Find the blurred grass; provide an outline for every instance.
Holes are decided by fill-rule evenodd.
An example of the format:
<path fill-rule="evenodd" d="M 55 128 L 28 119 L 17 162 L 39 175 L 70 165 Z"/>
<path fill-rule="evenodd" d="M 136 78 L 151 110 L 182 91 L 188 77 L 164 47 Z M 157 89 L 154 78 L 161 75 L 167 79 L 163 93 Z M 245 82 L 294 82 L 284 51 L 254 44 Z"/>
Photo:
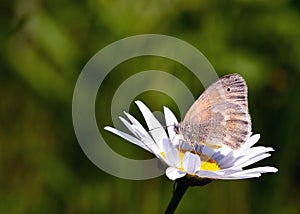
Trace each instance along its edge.
<path fill-rule="evenodd" d="M 262 178 L 243 181 L 214 182 L 208 186 L 191 188 L 187 192 L 178 208 L 178 213 L 204 212 L 211 213 L 300 213 L 300 168 L 298 153 L 300 149 L 300 98 L 299 94 L 300 54 L 300 4 L 297 0 L 282 1 L 239 0 L 225 1 L 153 1 L 149 2 L 133 0 L 127 1 L 110 1 L 106 0 L 88 1 L 33 1 L 18 0 L 9 2 L 1 2 L 0 31 L 0 83 L 1 89 L 0 122 L 0 213 L 161 213 L 166 207 L 172 192 L 172 183 L 164 176 L 146 181 L 129 181 L 116 178 L 101 171 L 89 161 L 80 148 L 73 131 L 71 112 L 72 92 L 78 76 L 85 63 L 100 49 L 119 39 L 136 34 L 151 33 L 167 34 L 184 40 L 198 48 L 209 60 L 220 75 L 237 72 L 245 77 L 249 88 L 249 100 L 254 132 L 261 133 L 260 145 L 271 146 L 276 149 L 272 156 L 258 165 L 273 165 L 279 168 L 277 175 L 263 175 Z M 181 65 L 153 57 L 125 62 L 114 70 L 104 83 L 100 97 L 97 102 L 97 117 L 100 130 L 103 125 L 111 124 L 110 113 L 110 101 L 117 86 L 133 73 L 148 69 L 161 69 L 180 77 L 196 97 L 200 94 L 203 88 L 192 75 L 182 75 L 184 69 Z M 141 150 L 101 130 L 107 139 L 112 139 L 110 146 L 121 154 L 141 159 L 153 157 Z M 157 110 L 165 104 L 176 111 L 176 107 L 169 97 L 152 92 L 139 95 L 152 109 Z M 131 107 L 131 113 L 138 116 L 137 108 Z"/>

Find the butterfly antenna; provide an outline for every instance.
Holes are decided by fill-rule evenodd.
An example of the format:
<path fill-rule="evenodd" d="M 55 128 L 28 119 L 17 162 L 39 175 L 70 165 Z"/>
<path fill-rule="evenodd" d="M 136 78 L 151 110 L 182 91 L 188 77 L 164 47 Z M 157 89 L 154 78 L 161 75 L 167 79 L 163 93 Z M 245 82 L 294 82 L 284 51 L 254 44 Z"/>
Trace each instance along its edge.
<path fill-rule="evenodd" d="M 169 127 L 173 126 L 175 125 L 164 125 L 161 127 L 156 127 L 149 130 L 149 132 L 160 128 L 164 128 L 165 129 Z"/>

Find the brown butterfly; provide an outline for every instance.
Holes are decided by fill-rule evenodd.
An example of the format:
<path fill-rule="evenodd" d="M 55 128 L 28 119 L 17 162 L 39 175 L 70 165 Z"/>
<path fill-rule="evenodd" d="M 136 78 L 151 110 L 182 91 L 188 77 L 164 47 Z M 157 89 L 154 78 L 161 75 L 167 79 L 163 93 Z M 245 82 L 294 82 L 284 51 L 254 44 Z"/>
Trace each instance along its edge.
<path fill-rule="evenodd" d="M 239 149 L 249 136 L 251 132 L 251 120 L 248 109 L 247 90 L 247 86 L 245 81 L 239 74 L 231 74 L 223 77 L 218 80 L 205 90 L 201 96 L 196 100 L 187 113 L 183 121 L 176 127 L 177 133 L 181 133 L 185 141 L 192 145 L 205 145 L 212 148 L 218 148 L 223 145 L 227 145 L 232 149 Z"/>

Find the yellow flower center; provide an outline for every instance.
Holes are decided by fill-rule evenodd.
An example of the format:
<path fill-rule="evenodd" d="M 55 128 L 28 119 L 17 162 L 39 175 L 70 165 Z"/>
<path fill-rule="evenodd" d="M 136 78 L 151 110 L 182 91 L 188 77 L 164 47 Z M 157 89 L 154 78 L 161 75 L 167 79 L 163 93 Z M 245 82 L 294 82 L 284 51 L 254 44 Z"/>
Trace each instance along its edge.
<path fill-rule="evenodd" d="M 200 170 L 216 171 L 221 169 L 220 168 L 215 160 L 214 160 L 210 158 L 206 161 L 201 161 L 201 165 Z M 180 158 L 180 163 L 179 170 L 184 171 L 183 166 L 183 162 L 184 152 L 179 151 L 178 153 Z M 159 153 L 161 154 L 164 159 L 166 159 L 166 156 L 164 152 Z M 208 157 L 204 158 L 207 159 L 207 158 Z"/>
<path fill-rule="evenodd" d="M 166 156 L 164 152 L 160 152 L 160 153 L 165 160 L 166 158 Z"/>
<path fill-rule="evenodd" d="M 215 160 L 211 159 L 207 160 L 209 161 L 202 161 L 201 164 L 201 168 L 199 169 L 203 170 L 214 171 L 220 170 L 220 168 Z"/>
<path fill-rule="evenodd" d="M 183 152 L 179 152 L 180 161 L 180 165 L 179 169 L 182 171 L 184 171 L 182 163 L 183 163 L 184 152 L 183 154 Z"/>

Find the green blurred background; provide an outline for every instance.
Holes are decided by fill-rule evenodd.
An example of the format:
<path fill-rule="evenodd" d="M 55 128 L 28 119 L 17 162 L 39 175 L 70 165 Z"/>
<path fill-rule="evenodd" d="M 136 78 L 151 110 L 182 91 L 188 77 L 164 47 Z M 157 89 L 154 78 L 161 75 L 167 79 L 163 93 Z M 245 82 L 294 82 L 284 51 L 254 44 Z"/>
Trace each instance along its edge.
<path fill-rule="evenodd" d="M 239 73 L 246 79 L 249 89 L 249 102 L 253 123 L 253 132 L 262 134 L 258 145 L 271 146 L 276 150 L 271 157 L 255 165 L 272 165 L 280 169 L 277 174 L 267 174 L 258 179 L 239 181 L 216 181 L 204 187 L 189 188 L 178 208 L 178 213 L 300 213 L 300 163 L 299 159 L 300 143 L 300 83 L 300 2 L 296 0 L 267 0 L 195 1 L 191 0 L 183 1 L 162 0 L 148 1 L 131 0 L 127 1 L 111 0 L 80 1 L 62 0 L 15 0 L 10 2 L 2 0 L 0 11 L 1 76 L 0 135 L 0 213 L 163 213 L 171 197 L 173 183 L 164 176 L 154 179 L 143 181 L 123 180 L 107 174 L 91 163 L 81 150 L 74 133 L 71 114 L 72 93 L 79 74 L 86 63 L 100 49 L 113 42 L 132 35 L 148 33 L 166 34 L 183 40 L 195 46 L 207 57 L 220 76 L 230 73 Z M 204 88 L 178 63 L 158 57 L 140 57 L 123 63 L 114 69 L 100 88 L 97 104 L 97 117 L 100 130 L 112 148 L 122 155 L 138 159 L 150 158 L 153 156 L 101 129 L 105 125 L 112 124 L 110 116 L 110 103 L 115 90 L 127 78 L 137 72 L 149 69 L 160 69 L 177 76 L 188 86 L 196 99 Z M 151 91 L 136 97 L 147 103 L 152 110 L 161 110 L 163 105 L 168 105 L 178 115 L 176 105 L 168 96 Z M 140 118 L 137 108 L 132 104 L 130 112 Z"/>

